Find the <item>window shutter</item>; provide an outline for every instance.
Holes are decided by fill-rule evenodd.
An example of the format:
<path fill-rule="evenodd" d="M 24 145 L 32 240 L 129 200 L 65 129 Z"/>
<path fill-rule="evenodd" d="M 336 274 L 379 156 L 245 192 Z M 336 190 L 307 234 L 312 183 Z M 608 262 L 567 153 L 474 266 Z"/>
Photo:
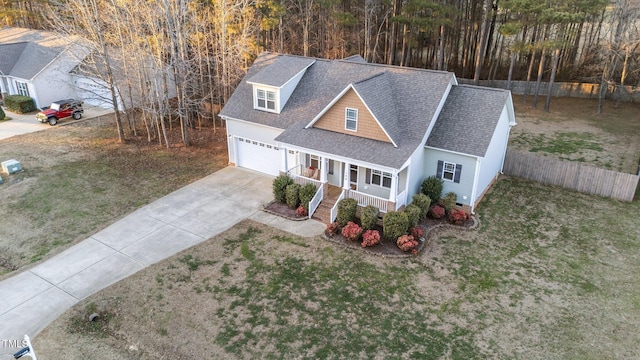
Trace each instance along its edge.
<path fill-rule="evenodd" d="M 443 170 L 444 162 L 441 160 L 439 160 L 437 164 L 437 172 L 436 177 L 440 179 L 441 179 L 443 174 Z"/>
<path fill-rule="evenodd" d="M 371 182 L 371 169 L 367 168 L 366 171 L 366 177 L 365 182 L 366 184 L 370 184 Z"/>
<path fill-rule="evenodd" d="M 310 167 L 311 161 L 310 154 L 305 154 L 305 167 Z"/>
<path fill-rule="evenodd" d="M 454 176 L 454 181 L 455 183 L 459 183 L 460 182 L 460 178 L 462 166 L 461 164 L 456 164 Z"/>

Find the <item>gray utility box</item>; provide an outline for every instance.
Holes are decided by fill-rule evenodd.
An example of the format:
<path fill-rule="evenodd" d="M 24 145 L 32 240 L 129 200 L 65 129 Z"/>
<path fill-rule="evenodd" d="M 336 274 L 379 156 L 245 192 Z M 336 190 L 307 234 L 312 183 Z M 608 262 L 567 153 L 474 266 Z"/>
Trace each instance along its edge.
<path fill-rule="evenodd" d="M 2 162 L 1 164 L 3 172 L 7 173 L 8 174 L 12 174 L 19 171 L 22 171 L 22 168 L 21 163 L 14 159 L 12 159 Z"/>

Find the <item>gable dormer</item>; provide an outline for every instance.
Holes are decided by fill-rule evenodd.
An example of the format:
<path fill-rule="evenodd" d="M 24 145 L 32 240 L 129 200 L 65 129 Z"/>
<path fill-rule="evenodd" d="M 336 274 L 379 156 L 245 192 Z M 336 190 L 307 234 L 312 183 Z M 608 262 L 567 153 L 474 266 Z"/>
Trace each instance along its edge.
<path fill-rule="evenodd" d="M 257 110 L 280 113 L 284 107 L 306 71 L 315 61 L 315 59 L 302 58 L 282 55 L 274 62 L 247 80 L 247 83 L 252 84 L 253 108 Z"/>
<path fill-rule="evenodd" d="M 385 142 L 391 143 L 396 148 L 399 136 L 399 127 L 394 97 L 390 90 L 390 85 L 387 72 L 383 72 L 349 85 L 329 103 L 326 108 L 311 121 L 306 127 L 312 127 Z"/>

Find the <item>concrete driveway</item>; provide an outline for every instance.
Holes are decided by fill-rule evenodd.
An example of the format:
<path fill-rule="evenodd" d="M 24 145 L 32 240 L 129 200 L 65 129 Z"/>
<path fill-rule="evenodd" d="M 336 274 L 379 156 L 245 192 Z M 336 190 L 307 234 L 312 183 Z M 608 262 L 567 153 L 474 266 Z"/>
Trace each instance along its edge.
<path fill-rule="evenodd" d="M 38 122 L 35 118 L 36 112 L 25 114 L 18 114 L 10 112 L 3 108 L 7 116 L 11 118 L 12 120 L 0 122 L 0 140 L 14 136 L 39 131 L 48 129 L 52 127 L 45 123 L 45 124 Z M 71 118 L 62 120 L 55 126 L 62 126 L 96 117 L 113 112 L 113 109 L 105 109 L 97 107 L 85 105 L 82 119 L 76 121 Z"/>
<path fill-rule="evenodd" d="M 302 236 L 312 236 L 323 233 L 325 225 L 314 220 L 300 221 L 291 221 L 260 211 L 261 206 L 272 199 L 271 189 L 272 177 L 239 168 L 227 167 L 149 204 L 117 221 L 108 227 L 54 257 L 0 283 L 0 341 L 21 340 L 25 334 L 33 338 L 52 321 L 79 301 L 120 280 L 125 278 L 150 265 L 169 257 L 228 229 L 246 217 Z M 0 353 L 0 360 L 18 350 L 2 347 Z"/>

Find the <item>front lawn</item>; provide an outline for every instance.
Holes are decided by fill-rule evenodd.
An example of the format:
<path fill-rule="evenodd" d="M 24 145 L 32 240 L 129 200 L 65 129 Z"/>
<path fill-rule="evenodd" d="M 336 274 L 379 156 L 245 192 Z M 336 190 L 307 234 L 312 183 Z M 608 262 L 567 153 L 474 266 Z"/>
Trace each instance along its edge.
<path fill-rule="evenodd" d="M 535 359 L 639 359 L 640 283 L 640 224 L 638 203 L 623 203 L 503 176 L 477 210 L 482 224 L 478 231 L 442 230 L 422 255 L 408 259 L 387 259 L 344 248 L 320 238 L 300 238 L 248 220 L 204 243 L 157 264 L 94 295 L 67 312 L 34 340 L 39 359 L 75 358 L 70 354 L 92 354 L 94 359 L 291 358 L 388 358 L 453 359 L 508 358 Z M 100 312 L 101 320 L 90 324 L 86 319 L 91 312 Z"/>

